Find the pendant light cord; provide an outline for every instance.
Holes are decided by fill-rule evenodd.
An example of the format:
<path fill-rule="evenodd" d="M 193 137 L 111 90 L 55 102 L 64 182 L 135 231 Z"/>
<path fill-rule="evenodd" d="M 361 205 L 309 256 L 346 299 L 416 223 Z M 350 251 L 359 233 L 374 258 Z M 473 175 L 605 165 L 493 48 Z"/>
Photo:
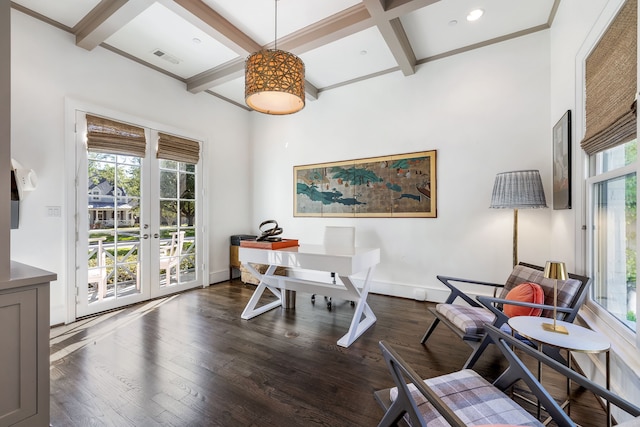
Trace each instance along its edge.
<path fill-rule="evenodd" d="M 274 42 L 274 49 L 277 50 L 277 22 L 278 8 L 277 6 L 278 0 L 274 0 L 275 6 L 275 19 Z"/>

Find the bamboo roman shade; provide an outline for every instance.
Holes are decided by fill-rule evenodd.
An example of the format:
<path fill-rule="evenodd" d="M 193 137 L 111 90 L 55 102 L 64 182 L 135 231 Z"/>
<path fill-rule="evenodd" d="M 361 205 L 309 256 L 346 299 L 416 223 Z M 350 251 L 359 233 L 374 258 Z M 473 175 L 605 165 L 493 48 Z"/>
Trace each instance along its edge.
<path fill-rule="evenodd" d="M 132 156 L 145 157 L 146 147 L 146 142 L 145 133 L 143 128 L 87 114 L 86 116 L 87 126 L 87 149 L 90 151 L 95 151 Z"/>
<path fill-rule="evenodd" d="M 199 160 L 200 145 L 198 141 L 196 141 L 159 132 L 159 136 L 157 154 L 157 158 L 193 164 L 197 164 Z"/>
<path fill-rule="evenodd" d="M 628 141 L 636 137 L 637 53 L 637 0 L 628 0 L 586 60 L 585 69 L 585 83 L 586 99 L 585 103 L 586 125 L 585 136 L 581 144 L 586 153 L 590 155 L 610 148 Z"/>

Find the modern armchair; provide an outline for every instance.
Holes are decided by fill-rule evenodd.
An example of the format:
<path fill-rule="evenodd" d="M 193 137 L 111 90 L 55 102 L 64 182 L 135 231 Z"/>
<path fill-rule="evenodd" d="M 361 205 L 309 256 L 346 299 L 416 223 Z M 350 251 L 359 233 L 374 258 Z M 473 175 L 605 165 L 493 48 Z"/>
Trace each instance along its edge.
<path fill-rule="evenodd" d="M 471 354 L 463 368 L 471 368 L 477 361 L 487 347 L 492 342 L 491 337 L 486 334 L 485 325 L 491 324 L 498 328 L 507 327 L 508 316 L 504 312 L 504 304 L 542 312 L 541 317 L 553 318 L 554 280 L 544 278 L 544 267 L 519 262 L 514 268 L 505 284 L 499 284 L 447 276 L 436 276 L 440 281 L 451 290 L 446 302 L 429 308 L 435 318 L 420 341 L 424 345 L 440 322 L 446 325 L 473 349 Z M 573 322 L 586 297 L 590 278 L 570 273 L 568 280 L 558 280 L 557 320 Z M 544 303 L 517 301 L 507 299 L 509 292 L 517 286 L 526 283 L 539 284 L 544 294 Z M 457 287 L 461 283 L 492 287 L 494 295 L 500 292 L 498 297 L 479 296 L 475 300 Z M 543 351 L 558 361 L 563 360 L 558 349 L 544 346 Z M 467 304 L 454 304 L 458 298 Z"/>
<path fill-rule="evenodd" d="M 540 383 L 536 377 L 523 363 L 514 350 L 528 355 L 606 401 L 636 418 L 623 425 L 637 426 L 640 421 L 640 408 L 551 358 L 491 325 L 487 325 L 486 331 L 508 361 L 508 368 L 491 384 L 472 370 L 467 369 L 424 380 L 383 340 L 379 344 L 396 387 L 374 392 L 375 398 L 386 412 L 378 427 L 397 425 L 403 417 L 411 426 L 450 425 L 455 427 L 503 424 L 529 426 L 542 426 L 541 422 L 508 396 L 508 389 L 519 381 L 524 382 L 531 392 L 540 402 L 554 422 L 561 427 L 577 426 L 570 417 Z"/>

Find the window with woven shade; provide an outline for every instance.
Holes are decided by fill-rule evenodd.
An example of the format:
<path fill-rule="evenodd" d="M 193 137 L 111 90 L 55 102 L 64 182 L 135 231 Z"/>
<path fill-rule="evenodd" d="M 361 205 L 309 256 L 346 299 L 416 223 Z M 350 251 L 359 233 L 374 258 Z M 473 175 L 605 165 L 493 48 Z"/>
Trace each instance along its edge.
<path fill-rule="evenodd" d="M 585 136 L 581 144 L 589 159 L 587 232 L 589 271 L 592 280 L 590 305 L 594 313 L 598 313 L 598 319 L 622 336 L 638 333 L 636 285 L 637 261 L 637 172 L 638 166 L 636 104 L 637 80 L 637 0 L 627 0 L 622 6 L 587 57 L 584 64 L 585 86 Z"/>
<path fill-rule="evenodd" d="M 158 147 L 156 157 L 159 159 L 163 159 L 192 164 L 197 164 L 199 160 L 200 146 L 199 142 L 193 140 L 175 136 L 159 132 Z"/>
<path fill-rule="evenodd" d="M 145 157 L 146 147 L 146 140 L 144 128 L 127 124 L 109 119 L 88 114 L 86 115 L 87 129 L 87 147 L 88 151 L 108 153 L 141 157 Z"/>
<path fill-rule="evenodd" d="M 587 154 L 591 155 L 630 141 L 636 137 L 637 54 L 637 0 L 627 1 L 587 58 L 585 64 L 585 112 L 586 130 L 581 146 Z"/>

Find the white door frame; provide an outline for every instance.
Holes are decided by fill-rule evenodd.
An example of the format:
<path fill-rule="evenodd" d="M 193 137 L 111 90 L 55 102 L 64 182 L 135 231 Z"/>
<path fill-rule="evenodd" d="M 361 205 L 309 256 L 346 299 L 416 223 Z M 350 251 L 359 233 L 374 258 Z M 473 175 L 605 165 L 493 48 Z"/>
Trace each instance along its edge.
<path fill-rule="evenodd" d="M 202 184 L 207 181 L 207 169 L 202 167 L 203 161 L 206 157 L 206 140 L 201 136 L 188 131 L 161 124 L 100 106 L 65 97 L 65 200 L 68 214 L 65 221 L 66 274 L 68 278 L 65 290 L 66 317 L 65 322 L 70 323 L 77 319 L 76 308 L 77 289 L 76 284 L 76 242 L 79 236 L 79 223 L 76 218 L 80 212 L 76 195 L 78 168 L 79 145 L 76 141 L 76 111 L 84 111 L 138 125 L 148 129 L 153 129 L 202 141 L 201 158 L 197 171 L 196 192 L 198 201 L 197 205 L 196 222 L 199 226 L 196 231 L 197 251 L 196 267 L 198 280 L 194 287 L 201 286 L 208 286 L 209 268 L 209 240 L 207 234 L 207 228 L 204 219 L 208 217 L 208 200 Z M 157 267 L 157 261 L 151 265 L 152 269 Z M 172 293 L 179 290 L 173 290 L 165 293 Z"/>

